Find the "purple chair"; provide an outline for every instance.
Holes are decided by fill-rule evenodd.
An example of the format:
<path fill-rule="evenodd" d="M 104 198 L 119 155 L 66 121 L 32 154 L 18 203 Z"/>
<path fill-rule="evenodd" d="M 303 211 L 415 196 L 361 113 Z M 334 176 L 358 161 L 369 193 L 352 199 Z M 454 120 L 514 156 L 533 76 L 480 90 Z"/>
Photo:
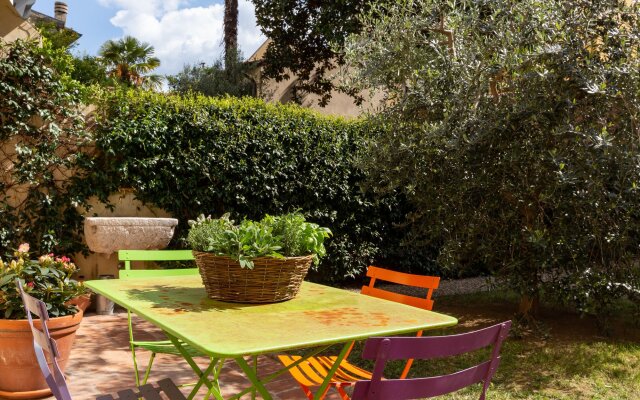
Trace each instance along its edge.
<path fill-rule="evenodd" d="M 57 360 L 59 356 L 55 340 L 51 337 L 47 326 L 48 316 L 45 303 L 27 294 L 23 290 L 21 281 L 16 278 L 16 285 L 20 293 L 25 309 L 28 321 L 33 334 L 33 346 L 39 366 L 49 387 L 57 400 L 72 400 L 63 374 Z M 120 399 L 136 400 L 140 398 L 151 400 L 163 400 L 159 393 L 164 392 L 169 400 L 186 400 L 184 396 L 170 379 L 164 379 L 158 382 L 159 387 L 157 388 L 150 384 L 140 386 L 137 393 L 130 389 L 117 392 Z M 37 315 L 41 321 L 42 331 L 34 326 L 31 313 Z M 97 400 L 115 400 L 111 395 L 97 396 Z M 51 362 L 48 362 L 44 352 L 49 353 Z"/>
<path fill-rule="evenodd" d="M 500 351 L 502 343 L 506 339 L 511 326 L 511 320 L 476 331 L 456 335 L 432 337 L 407 337 L 371 338 L 366 341 L 363 351 L 363 358 L 376 360 L 371 380 L 359 381 L 355 384 L 352 400 L 401 400 L 434 397 L 453 392 L 476 383 L 483 382 L 480 400 L 484 400 L 491 379 L 497 370 L 500 360 Z M 477 350 L 489 346 L 493 346 L 491 358 L 480 364 L 458 372 L 442 376 L 407 379 L 383 379 L 383 374 L 386 363 L 393 360 L 420 359 L 427 359 L 453 356 Z"/>

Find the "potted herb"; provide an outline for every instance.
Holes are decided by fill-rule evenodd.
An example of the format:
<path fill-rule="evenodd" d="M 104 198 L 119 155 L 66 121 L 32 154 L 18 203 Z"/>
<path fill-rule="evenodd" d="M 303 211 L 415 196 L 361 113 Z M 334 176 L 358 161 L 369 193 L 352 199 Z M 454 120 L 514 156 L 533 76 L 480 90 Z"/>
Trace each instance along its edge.
<path fill-rule="evenodd" d="M 316 264 L 325 254 L 324 240 L 331 235 L 330 230 L 306 221 L 301 213 L 291 213 L 280 216 L 266 216 L 260 221 L 244 220 L 237 225 L 226 215 L 218 219 L 200 217 L 195 221 L 188 221 L 191 227 L 188 236 L 188 241 L 192 249 L 207 292 L 210 298 L 226 301 L 249 303 L 264 303 L 288 300 L 295 296 L 312 262 Z"/>
<path fill-rule="evenodd" d="M 72 303 L 86 293 L 85 288 L 70 277 L 76 270 L 75 266 L 67 257 L 56 257 L 52 254 L 41 256 L 36 261 L 29 258 L 29 244 L 21 244 L 11 260 L 0 260 L 0 398 L 35 398 L 47 396 L 51 393 L 40 371 L 33 349 L 32 334 L 16 284 L 16 277 L 22 282 L 24 290 L 32 296 L 46 303 L 50 319 L 49 327 L 51 335 L 56 339 L 58 350 L 61 356 L 61 368 L 64 368 L 83 314 L 81 310 Z"/>

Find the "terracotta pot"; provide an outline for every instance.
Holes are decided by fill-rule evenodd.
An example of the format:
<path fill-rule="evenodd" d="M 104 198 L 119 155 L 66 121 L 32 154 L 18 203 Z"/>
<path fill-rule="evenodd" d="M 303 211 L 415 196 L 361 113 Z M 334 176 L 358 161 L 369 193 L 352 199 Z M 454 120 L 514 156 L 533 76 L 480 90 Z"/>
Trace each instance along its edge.
<path fill-rule="evenodd" d="M 50 396 L 51 392 L 48 387 L 39 368 L 33 347 L 32 333 L 27 320 L 6 320 L 0 319 L 0 398 L 15 399 L 33 399 Z M 60 355 L 59 362 L 60 367 L 64 370 L 74 341 L 75 335 L 83 316 L 82 310 L 74 315 L 49 319 L 48 325 L 51 335 L 56 341 Z M 39 326 L 39 320 L 34 323 Z"/>
<path fill-rule="evenodd" d="M 66 303 L 64 304 L 74 305 L 76 306 L 84 313 L 91 303 L 91 297 L 90 293 L 86 293 L 86 294 L 81 295 L 70 300 Z"/>

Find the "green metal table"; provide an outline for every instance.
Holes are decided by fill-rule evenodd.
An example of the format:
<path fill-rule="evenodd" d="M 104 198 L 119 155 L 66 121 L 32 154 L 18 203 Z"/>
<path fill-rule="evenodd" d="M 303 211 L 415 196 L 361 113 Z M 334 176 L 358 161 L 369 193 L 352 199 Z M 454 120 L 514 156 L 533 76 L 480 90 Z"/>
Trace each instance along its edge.
<path fill-rule="evenodd" d="M 375 336 L 387 336 L 457 325 L 457 318 L 340 289 L 304 282 L 297 297 L 286 302 L 258 305 L 222 302 L 208 299 L 199 276 L 132 278 L 124 280 L 98 280 L 85 282 L 88 287 L 162 329 L 181 352 L 200 379 L 188 398 L 192 399 L 202 385 L 207 385 L 210 396 L 223 400 L 217 381 L 220 368 L 225 359 L 233 358 L 254 385 L 230 398 L 237 399 L 248 393 L 259 392 L 264 399 L 272 399 L 264 385 L 287 370 L 283 369 L 259 379 L 256 369 L 257 355 L 306 348 L 319 348 L 307 357 L 317 354 L 333 344 L 345 343 L 335 364 L 317 393 L 323 393 L 337 367 L 346 354 L 352 342 Z M 186 351 L 182 352 L 181 340 L 212 357 L 212 362 L 204 371 L 200 369 Z M 254 369 L 246 362 L 245 356 L 254 356 Z"/>

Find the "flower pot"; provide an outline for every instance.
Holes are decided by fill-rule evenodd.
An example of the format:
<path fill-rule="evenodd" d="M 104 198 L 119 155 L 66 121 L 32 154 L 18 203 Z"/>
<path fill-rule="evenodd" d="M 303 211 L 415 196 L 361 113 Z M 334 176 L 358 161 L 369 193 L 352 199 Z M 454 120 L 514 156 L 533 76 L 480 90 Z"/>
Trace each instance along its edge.
<path fill-rule="evenodd" d="M 38 365 L 33 346 L 33 339 L 31 330 L 27 320 L 6 320 L 0 319 L 0 398 L 13 399 L 33 399 L 51 396 L 51 393 Z M 48 321 L 48 327 L 51 335 L 56 341 L 60 355 L 59 364 L 64 371 L 75 336 L 83 316 L 82 310 L 75 315 L 53 318 Z M 34 324 L 39 327 L 40 323 L 37 319 Z"/>
<path fill-rule="evenodd" d="M 313 260 L 313 255 L 280 259 L 269 257 L 262 257 L 253 259 L 254 269 L 241 268 L 238 261 L 224 256 L 217 256 L 212 253 L 193 251 L 194 257 L 207 292 L 209 298 L 228 302 L 247 303 L 271 303 L 289 300 L 296 296 Z"/>
<path fill-rule="evenodd" d="M 71 305 L 75 305 L 80 310 L 84 313 L 91 304 L 91 295 L 90 293 L 86 293 L 84 294 L 73 298 L 66 303 L 65 304 Z"/>

